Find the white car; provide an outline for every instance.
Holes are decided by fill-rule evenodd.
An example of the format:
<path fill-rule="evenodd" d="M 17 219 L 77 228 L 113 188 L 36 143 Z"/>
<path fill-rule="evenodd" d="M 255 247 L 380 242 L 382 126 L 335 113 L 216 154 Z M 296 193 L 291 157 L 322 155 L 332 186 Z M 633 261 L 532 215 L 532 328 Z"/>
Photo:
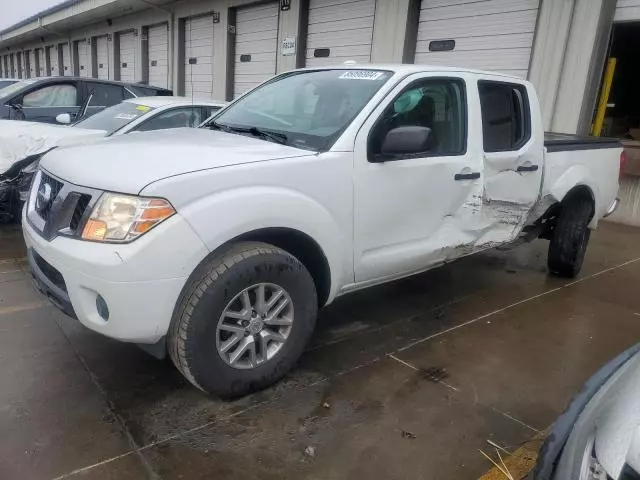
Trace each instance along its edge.
<path fill-rule="evenodd" d="M 545 137 L 537 97 L 533 85 L 516 77 L 462 69 L 416 65 L 344 66 L 298 70 L 278 75 L 232 103 L 199 128 L 123 136 L 103 143 L 56 150 L 43 157 L 22 217 L 31 268 L 37 285 L 55 304 L 89 328 L 115 339 L 142 344 L 160 356 L 168 352 L 179 370 L 200 389 L 226 396 L 240 395 L 273 383 L 295 365 L 313 331 L 318 308 L 349 292 L 401 278 L 498 245 L 539 237 L 550 239 L 548 267 L 553 274 L 574 276 L 580 271 L 591 229 L 615 209 L 622 148 L 617 140 L 558 135 Z"/>
<path fill-rule="evenodd" d="M 190 99 L 185 97 L 154 96 L 128 99 L 121 103 L 105 109 L 70 126 L 20 121 L 0 120 L 0 220 L 13 218 L 24 202 L 37 161 L 41 155 L 54 148 L 92 142 L 100 138 L 124 135 L 129 133 L 183 127 L 196 127 L 225 105 L 225 102 L 210 102 Z M 60 114 L 57 119 L 59 123 L 70 123 L 70 114 Z"/>

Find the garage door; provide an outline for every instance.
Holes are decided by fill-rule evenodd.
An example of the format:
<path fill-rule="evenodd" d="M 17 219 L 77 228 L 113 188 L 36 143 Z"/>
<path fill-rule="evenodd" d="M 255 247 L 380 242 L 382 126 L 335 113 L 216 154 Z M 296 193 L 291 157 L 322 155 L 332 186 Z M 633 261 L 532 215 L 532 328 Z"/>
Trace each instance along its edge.
<path fill-rule="evenodd" d="M 158 26 L 149 27 L 148 32 L 148 56 L 149 66 L 148 64 L 149 85 L 165 88 L 168 88 L 168 24 L 156 25 Z"/>
<path fill-rule="evenodd" d="M 236 97 L 255 87 L 276 73 L 277 44 L 278 28 L 278 17 L 279 7 L 277 3 L 271 3 L 250 7 L 238 8 L 236 19 L 236 36 L 234 78 L 234 96 Z"/>
<path fill-rule="evenodd" d="M 420 14 L 415 59 L 415 63 L 453 66 L 502 72 L 526 78 L 528 71 L 539 4 L 539 0 L 490 0 L 457 2 L 454 6 L 450 0 L 422 0 Z"/>
<path fill-rule="evenodd" d="M 60 44 L 59 48 L 61 49 L 62 57 L 62 71 L 64 76 L 73 76 L 73 70 L 71 66 L 71 57 L 69 43 Z"/>
<path fill-rule="evenodd" d="M 640 21 L 640 0 L 618 0 L 617 3 L 614 19 L 614 21 L 618 22 L 627 21 Z"/>
<path fill-rule="evenodd" d="M 31 74 L 30 63 L 30 52 L 31 51 L 27 50 L 22 52 L 23 64 L 24 78 L 30 78 Z"/>
<path fill-rule="evenodd" d="M 371 59 L 371 53 L 375 7 L 375 0 L 310 0 L 309 9 L 306 61 L 306 66 L 316 66 L 341 63 L 348 60 L 354 60 L 359 63 L 368 63 Z"/>
<path fill-rule="evenodd" d="M 25 58 L 27 74 L 28 78 L 32 78 L 36 77 L 35 50 L 29 50 L 25 52 Z"/>
<path fill-rule="evenodd" d="M 39 48 L 35 50 L 36 58 L 36 76 L 41 77 L 46 76 L 46 68 L 45 61 L 44 48 Z"/>
<path fill-rule="evenodd" d="M 109 56 L 109 51 L 110 43 L 107 36 L 96 37 L 96 53 L 97 57 L 96 61 L 97 65 L 97 78 L 105 80 L 110 79 Z"/>
<path fill-rule="evenodd" d="M 59 70 L 58 47 L 56 45 L 47 48 L 47 53 L 49 61 L 49 65 L 50 71 L 47 73 L 52 76 L 57 76 L 60 74 Z"/>
<path fill-rule="evenodd" d="M 79 76 L 84 77 L 89 77 L 90 75 L 91 68 L 90 64 L 91 60 L 90 51 L 90 46 L 85 39 L 76 42 L 76 50 L 77 54 L 76 63 L 76 72 Z"/>
<path fill-rule="evenodd" d="M 185 22 L 185 78 L 184 76 L 185 95 L 190 96 L 210 99 L 212 97 L 213 81 L 213 15 L 207 15 L 200 17 L 187 19 Z"/>
<path fill-rule="evenodd" d="M 136 80 L 136 38 L 133 32 L 128 32 L 120 34 L 120 49 L 119 53 L 120 63 L 120 80 L 126 82 L 130 82 L 134 83 Z"/>

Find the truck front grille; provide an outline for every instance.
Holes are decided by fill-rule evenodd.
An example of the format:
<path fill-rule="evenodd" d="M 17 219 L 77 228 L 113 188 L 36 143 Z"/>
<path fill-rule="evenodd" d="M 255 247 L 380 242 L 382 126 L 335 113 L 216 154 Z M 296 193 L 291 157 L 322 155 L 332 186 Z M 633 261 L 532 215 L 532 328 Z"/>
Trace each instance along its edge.
<path fill-rule="evenodd" d="M 46 172 L 41 170 L 37 175 L 33 183 L 27 206 L 27 218 L 32 226 L 46 239 L 51 240 L 59 235 L 73 237 L 78 236 L 81 232 L 87 217 L 97 199 L 101 196 L 101 191 L 78 186 L 61 180 Z"/>

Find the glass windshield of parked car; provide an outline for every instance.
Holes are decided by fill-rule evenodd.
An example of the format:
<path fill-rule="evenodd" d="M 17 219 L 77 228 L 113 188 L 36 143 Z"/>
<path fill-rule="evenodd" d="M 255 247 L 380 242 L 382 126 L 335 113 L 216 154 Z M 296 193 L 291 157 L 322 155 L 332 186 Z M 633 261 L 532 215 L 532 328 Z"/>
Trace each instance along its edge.
<path fill-rule="evenodd" d="M 372 97 L 392 75 L 390 71 L 337 69 L 312 71 L 294 72 L 277 78 L 257 88 L 228 107 L 205 124 L 206 127 L 248 134 L 297 147 L 317 151 L 327 151 Z"/>
<path fill-rule="evenodd" d="M 73 125 L 75 127 L 87 129 L 102 130 L 106 131 L 108 136 L 112 134 L 136 120 L 142 116 L 156 109 L 148 106 L 130 102 L 124 102 L 105 109 Z"/>
<path fill-rule="evenodd" d="M 9 97 L 18 92 L 28 86 L 38 81 L 35 79 L 28 79 L 13 83 L 0 89 L 0 98 L 4 98 Z"/>

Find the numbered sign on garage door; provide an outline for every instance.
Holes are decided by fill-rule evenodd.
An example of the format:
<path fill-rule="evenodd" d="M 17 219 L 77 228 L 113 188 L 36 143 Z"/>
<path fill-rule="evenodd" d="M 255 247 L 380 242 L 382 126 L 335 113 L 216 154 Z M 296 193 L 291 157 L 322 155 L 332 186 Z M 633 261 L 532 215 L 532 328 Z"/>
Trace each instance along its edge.
<path fill-rule="evenodd" d="M 278 23 L 279 3 L 269 3 L 250 7 L 238 8 L 236 15 L 236 37 L 234 72 L 234 96 L 236 97 L 255 87 L 276 73 Z"/>
<path fill-rule="evenodd" d="M 111 79 L 109 61 L 109 51 L 111 43 L 107 36 L 96 37 L 96 57 L 97 77 L 102 80 Z"/>
<path fill-rule="evenodd" d="M 87 40 L 83 39 L 76 42 L 77 59 L 76 72 L 80 77 L 91 77 L 91 47 Z"/>
<path fill-rule="evenodd" d="M 136 37 L 133 31 L 119 34 L 119 50 L 120 72 L 120 80 L 124 82 L 136 82 Z"/>
<path fill-rule="evenodd" d="M 168 88 L 168 28 L 167 24 L 162 24 L 148 28 L 148 59 L 149 85 L 165 88 Z"/>
<path fill-rule="evenodd" d="M 64 76 L 73 76 L 73 70 L 71 64 L 71 56 L 69 44 L 65 43 L 66 44 L 61 44 L 59 48 L 61 49 L 62 55 L 62 67 Z"/>
<path fill-rule="evenodd" d="M 420 8 L 418 33 L 415 58 L 415 63 L 462 67 L 502 72 L 526 78 L 528 71 L 539 4 L 539 0 L 491 0 L 458 2 L 454 5 L 445 0 L 422 0 Z"/>
<path fill-rule="evenodd" d="M 184 26 L 185 30 L 184 35 L 185 40 L 184 51 L 185 52 L 184 85 L 185 95 L 201 98 L 211 99 L 213 88 L 213 15 L 206 15 L 204 16 L 187 19 Z"/>
<path fill-rule="evenodd" d="M 369 63 L 371 59 L 371 54 L 375 7 L 375 0 L 309 0 L 309 11 L 306 60 L 306 66 L 317 66 L 331 64 L 338 64 L 348 60 L 353 60 L 359 63 Z"/>

